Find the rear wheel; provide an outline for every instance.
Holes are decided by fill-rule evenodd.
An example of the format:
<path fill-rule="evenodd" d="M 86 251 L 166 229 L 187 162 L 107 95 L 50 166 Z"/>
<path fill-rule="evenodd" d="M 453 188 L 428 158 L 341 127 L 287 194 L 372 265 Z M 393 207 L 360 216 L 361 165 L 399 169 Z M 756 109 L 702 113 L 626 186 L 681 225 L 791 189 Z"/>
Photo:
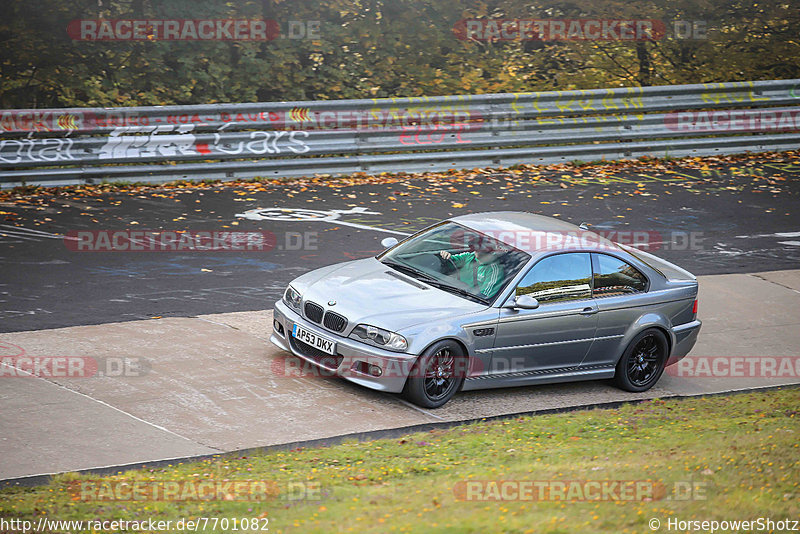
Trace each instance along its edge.
<path fill-rule="evenodd" d="M 637 335 L 630 343 L 617 365 L 614 379 L 617 386 L 622 389 L 633 392 L 641 392 L 650 389 L 660 378 L 664 370 L 668 354 L 668 340 L 662 331 L 652 328 L 644 331 Z"/>
<path fill-rule="evenodd" d="M 445 404 L 458 391 L 464 378 L 463 367 L 463 350 L 456 342 L 449 340 L 443 340 L 429 347 L 418 359 L 406 383 L 403 395 L 411 402 L 425 408 L 437 408 Z"/>

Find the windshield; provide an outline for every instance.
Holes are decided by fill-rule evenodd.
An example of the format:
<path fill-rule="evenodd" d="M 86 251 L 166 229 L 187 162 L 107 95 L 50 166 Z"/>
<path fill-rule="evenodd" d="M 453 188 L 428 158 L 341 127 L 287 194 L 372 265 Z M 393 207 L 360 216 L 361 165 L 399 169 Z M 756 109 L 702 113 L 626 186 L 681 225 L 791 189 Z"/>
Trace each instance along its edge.
<path fill-rule="evenodd" d="M 378 256 L 379 260 L 390 267 L 436 287 L 474 301 L 490 304 L 500 292 L 514 277 L 530 258 L 528 254 L 488 236 L 453 222 L 448 221 L 430 228 Z"/>

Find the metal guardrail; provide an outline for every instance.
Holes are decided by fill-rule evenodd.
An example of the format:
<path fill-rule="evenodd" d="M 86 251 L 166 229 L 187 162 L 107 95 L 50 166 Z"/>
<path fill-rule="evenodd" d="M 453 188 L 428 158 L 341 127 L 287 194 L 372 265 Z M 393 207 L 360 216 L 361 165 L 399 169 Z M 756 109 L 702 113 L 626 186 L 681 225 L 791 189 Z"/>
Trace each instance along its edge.
<path fill-rule="evenodd" d="M 157 181 L 243 177 L 286 177 L 363 172 L 418 172 L 521 164 L 546 164 L 564 161 L 721 154 L 794 149 L 800 147 L 800 79 L 569 91 L 384 99 L 86 109 L 0 110 L 0 185 L 7 187 L 21 184 L 60 185 L 109 180 Z"/>

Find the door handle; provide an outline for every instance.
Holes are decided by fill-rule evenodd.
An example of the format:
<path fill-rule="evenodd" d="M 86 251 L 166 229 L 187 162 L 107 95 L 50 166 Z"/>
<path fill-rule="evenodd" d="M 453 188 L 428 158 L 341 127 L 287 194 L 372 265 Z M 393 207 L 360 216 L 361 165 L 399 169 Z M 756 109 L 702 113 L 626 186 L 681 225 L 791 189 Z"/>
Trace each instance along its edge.
<path fill-rule="evenodd" d="M 578 312 L 582 315 L 588 316 L 597 313 L 598 309 L 594 307 L 586 307 L 580 312 Z"/>

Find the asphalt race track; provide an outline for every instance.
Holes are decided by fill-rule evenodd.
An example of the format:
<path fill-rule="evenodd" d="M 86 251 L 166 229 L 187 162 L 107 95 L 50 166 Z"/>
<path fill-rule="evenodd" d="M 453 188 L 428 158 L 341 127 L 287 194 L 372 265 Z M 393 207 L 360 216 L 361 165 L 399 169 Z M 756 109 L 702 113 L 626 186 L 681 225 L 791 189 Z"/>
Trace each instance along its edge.
<path fill-rule="evenodd" d="M 388 428 L 629 399 L 709 393 L 800 382 L 797 376 L 665 376 L 652 391 L 637 396 L 622 392 L 603 381 L 461 394 L 440 410 L 419 410 L 396 396 L 377 393 L 335 379 L 298 375 L 292 360 L 266 342 L 271 328 L 270 308 L 290 280 L 309 269 L 376 254 L 384 237 L 411 233 L 450 215 L 491 210 L 524 210 L 590 224 L 595 231 L 620 232 L 620 240 L 646 235 L 649 249 L 700 276 L 700 317 L 705 323 L 692 358 L 724 356 L 797 358 L 800 288 L 799 166 L 787 156 L 738 162 L 692 161 L 663 168 L 654 165 L 598 170 L 591 167 L 446 174 L 427 179 L 381 177 L 356 184 L 319 180 L 280 184 L 241 184 L 229 187 L 154 189 L 96 195 L 84 192 L 0 204 L 0 350 L 38 356 L 67 355 L 94 358 L 102 371 L 90 379 L 0 378 L 0 452 L 5 457 L 0 479 L 61 471 L 190 456 Z M 268 251 L 75 251 L 75 236 L 80 231 L 107 232 L 142 230 L 261 232 L 275 237 Z M 118 373 L 118 362 L 133 362 L 133 370 Z"/>
<path fill-rule="evenodd" d="M 800 164 L 769 162 L 746 167 L 738 163 L 721 165 L 710 170 L 677 167 L 668 172 L 629 168 L 600 175 L 590 167 L 579 171 L 545 170 L 538 177 L 530 173 L 458 174 L 449 179 L 407 180 L 333 188 L 320 184 L 277 185 L 116 193 L 93 197 L 78 194 L 39 202 L 0 204 L 0 303 L 0 332 L 6 332 L 172 316 L 183 316 L 270 308 L 290 280 L 304 272 L 325 265 L 373 255 L 381 250 L 380 240 L 395 233 L 412 233 L 453 214 L 496 210 L 524 210 L 591 224 L 593 229 L 611 233 L 612 239 L 632 239 L 633 232 L 646 233 L 653 251 L 698 275 L 789 269 L 800 265 L 800 220 L 797 200 L 800 193 Z M 111 252 L 70 250 L 69 234 L 86 230 L 107 232 L 157 230 L 268 232 L 274 235 L 275 247 L 267 251 Z M 252 220 L 236 216 L 253 210 L 269 219 Z"/>

